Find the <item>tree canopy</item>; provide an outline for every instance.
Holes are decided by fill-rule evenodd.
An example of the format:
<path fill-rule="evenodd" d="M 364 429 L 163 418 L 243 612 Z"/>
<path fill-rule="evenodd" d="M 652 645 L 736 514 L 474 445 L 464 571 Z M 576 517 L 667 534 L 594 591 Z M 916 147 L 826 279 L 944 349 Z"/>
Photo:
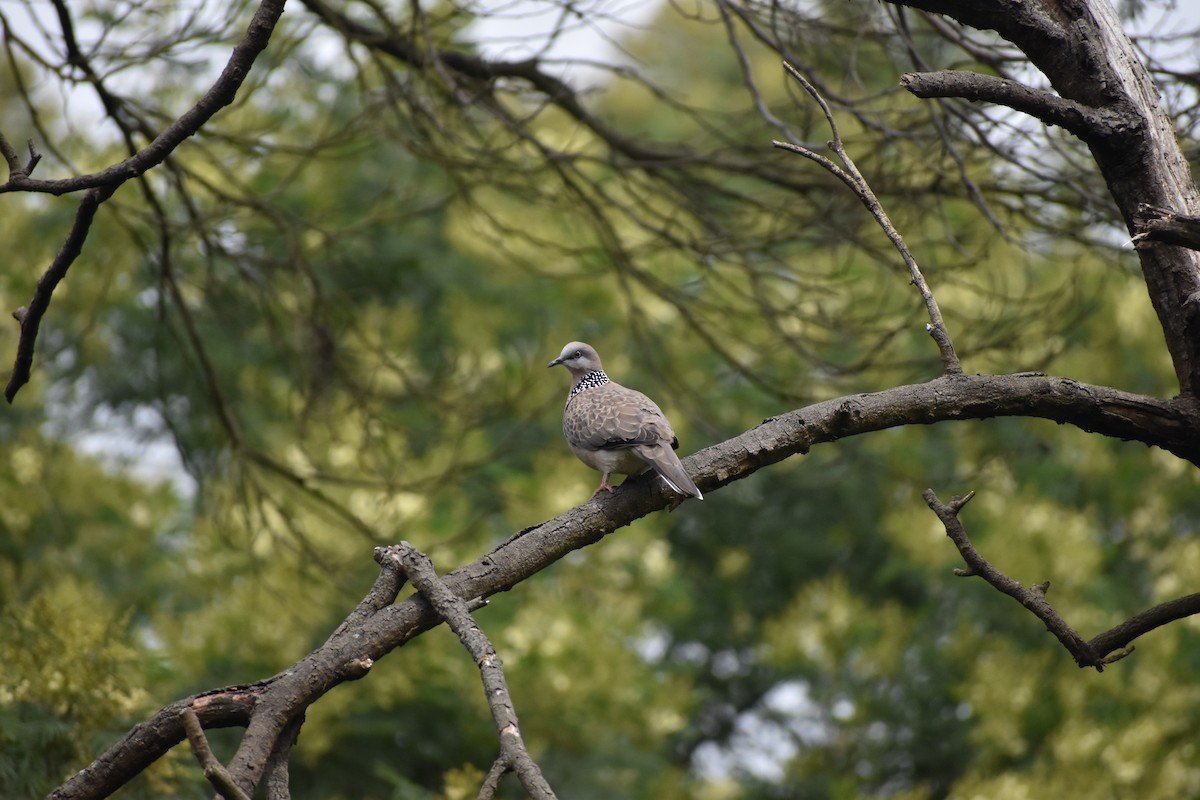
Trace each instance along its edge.
<path fill-rule="evenodd" d="M 0 345 L 14 360 L 0 432 L 0 796 L 268 796 L 305 798 L 616 797 L 646 798 L 1191 796 L 1200 793 L 1197 583 L 1200 578 L 1200 259 L 1196 252 L 1197 30 L 1189 10 L 1158 2 L 740 2 L 682 4 L 259 2 L 173 4 L 57 1 L 0 7 L 7 59 L 0 66 L 0 221 L 10 243 L 0 300 L 16 317 Z M 639 475 L 607 497 L 560 439 L 564 376 L 544 367 L 572 339 L 596 344 L 612 377 L 655 398 L 671 418 L 703 504 Z M 214 750 L 205 773 L 187 738 Z"/>

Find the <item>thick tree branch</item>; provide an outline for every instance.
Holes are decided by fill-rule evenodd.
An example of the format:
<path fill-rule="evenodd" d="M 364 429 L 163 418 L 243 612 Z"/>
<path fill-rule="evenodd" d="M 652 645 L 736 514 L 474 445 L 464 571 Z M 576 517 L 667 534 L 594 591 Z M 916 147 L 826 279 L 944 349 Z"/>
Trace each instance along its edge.
<path fill-rule="evenodd" d="M 185 738 L 182 720 L 183 712 L 190 708 L 199 716 L 204 726 L 208 728 L 245 725 L 262 689 L 261 685 L 229 687 L 198 694 L 175 702 L 163 708 L 149 719 L 135 726 L 119 741 L 48 796 L 62 800 L 80 798 L 105 798 L 139 774 Z"/>
<path fill-rule="evenodd" d="M 1157 446 L 1200 466 L 1200 416 L 1189 402 L 1164 400 L 1032 373 L 1000 376 L 944 376 L 926 383 L 830 400 L 770 418 L 747 432 L 688 457 L 684 464 L 707 493 L 819 444 L 904 425 L 1005 416 L 1040 417 L 1111 437 Z M 292 720 L 334 686 L 365 676 L 376 661 L 441 621 L 441 617 L 421 594 L 393 604 L 387 600 L 403 583 L 394 564 L 384 557 L 376 587 L 322 647 L 278 675 L 250 686 L 221 689 L 172 704 L 144 722 L 52 794 L 51 798 L 97 798 L 106 796 L 156 760 L 183 737 L 179 716 L 182 707 L 192 706 L 207 727 L 248 725 L 247 734 L 228 768 L 240 787 L 250 793 L 260 782 L 265 764 Z M 473 603 L 510 589 L 574 551 L 594 543 L 610 533 L 670 504 L 675 497 L 662 483 L 644 478 L 629 479 L 616 493 L 588 500 L 558 517 L 519 532 L 486 555 L 443 576 L 442 583 L 457 596 Z"/>
<path fill-rule="evenodd" d="M 919 98 L 959 98 L 974 102 L 983 101 L 1005 106 L 1027 114 L 1050 126 L 1060 126 L 1086 142 L 1107 138 L 1131 127 L 1137 129 L 1136 120 L 1109 112 L 1095 109 L 1074 101 L 1065 99 L 1046 91 L 1037 90 L 1015 81 L 966 71 L 936 71 L 919 73 L 907 73 L 901 76 L 900 85 Z"/>
<path fill-rule="evenodd" d="M 523 787 L 533 800 L 557 800 L 555 795 L 538 766 L 526 749 L 499 656 L 490 641 L 471 616 L 466 604 L 439 579 L 428 557 L 403 541 L 400 546 L 387 548 L 385 556 L 398 561 L 417 589 L 431 604 L 436 612 L 444 619 L 471 655 L 480 671 L 487 701 L 499 736 L 500 756 L 506 768 L 516 772 Z"/>
<path fill-rule="evenodd" d="M 1103 671 L 1104 666 L 1124 658 L 1133 650 L 1130 644 L 1134 639 L 1172 621 L 1200 613 L 1200 594 L 1194 594 L 1161 604 L 1128 619 L 1112 629 L 1086 641 L 1063 619 L 1047 600 L 1046 595 L 1050 585 L 1049 581 L 1027 587 L 1000 572 L 978 552 L 971 542 L 958 516 L 959 511 L 974 497 L 974 491 L 945 505 L 930 488 L 923 493 L 925 501 L 942 522 L 947 534 L 967 563 L 967 569 L 955 569 L 955 575 L 980 577 L 999 591 L 1012 597 L 1040 619 L 1074 658 L 1078 666 Z"/>
<path fill-rule="evenodd" d="M 948 16 L 970 26 L 994 30 L 1017 47 L 1045 74 L 1062 99 L 1096 111 L 1098 127 L 1086 141 L 1131 235 L 1139 233 L 1137 212 L 1144 205 L 1171 209 L 1190 216 L 1200 216 L 1200 195 L 1176 138 L 1173 122 L 1161 103 L 1159 91 L 1108 0 L 1080 0 L 1068 3 L 1039 0 L 1018 3 L 1007 0 L 888 0 L 894 3 Z M 1138 253 L 1151 301 L 1161 324 L 1183 396 L 1200 396 L 1200 253 L 1179 247 L 1139 248 Z M 1104 121 L 1120 121 L 1104 127 Z"/>

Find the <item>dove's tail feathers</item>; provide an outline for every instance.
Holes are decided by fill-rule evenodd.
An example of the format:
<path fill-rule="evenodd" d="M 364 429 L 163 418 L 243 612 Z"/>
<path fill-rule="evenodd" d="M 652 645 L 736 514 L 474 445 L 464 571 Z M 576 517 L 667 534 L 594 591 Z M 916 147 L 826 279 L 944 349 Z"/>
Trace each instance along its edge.
<path fill-rule="evenodd" d="M 655 447 L 644 447 L 638 448 L 639 454 L 668 485 L 672 490 L 681 495 L 694 497 L 703 501 L 703 495 L 686 471 L 678 458 L 672 450 L 665 446 L 660 445 Z"/>

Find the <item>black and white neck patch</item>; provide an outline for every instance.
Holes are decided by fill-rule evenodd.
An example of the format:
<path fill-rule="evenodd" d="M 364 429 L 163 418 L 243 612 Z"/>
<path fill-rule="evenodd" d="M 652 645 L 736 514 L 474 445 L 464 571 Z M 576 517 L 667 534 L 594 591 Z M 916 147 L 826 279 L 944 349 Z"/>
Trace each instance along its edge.
<path fill-rule="evenodd" d="M 606 384 L 611 381 L 603 370 L 592 370 L 584 375 L 569 393 L 568 400 L 585 390 Z"/>

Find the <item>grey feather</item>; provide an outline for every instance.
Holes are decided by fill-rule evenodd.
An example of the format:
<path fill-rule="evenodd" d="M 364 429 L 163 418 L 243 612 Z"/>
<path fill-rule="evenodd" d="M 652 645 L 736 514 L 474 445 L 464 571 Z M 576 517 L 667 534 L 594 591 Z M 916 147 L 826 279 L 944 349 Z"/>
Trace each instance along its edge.
<path fill-rule="evenodd" d="M 596 491 L 613 490 L 607 479 L 611 473 L 637 474 L 651 468 L 678 494 L 704 499 L 674 452 L 678 445 L 678 440 L 668 420 L 656 404 L 642 393 L 622 386 L 609 379 L 594 348 L 582 342 L 570 342 L 549 366 L 565 365 L 572 374 L 572 382 L 563 417 L 563 431 L 569 447 L 582 462 L 602 472 L 601 486 Z"/>

